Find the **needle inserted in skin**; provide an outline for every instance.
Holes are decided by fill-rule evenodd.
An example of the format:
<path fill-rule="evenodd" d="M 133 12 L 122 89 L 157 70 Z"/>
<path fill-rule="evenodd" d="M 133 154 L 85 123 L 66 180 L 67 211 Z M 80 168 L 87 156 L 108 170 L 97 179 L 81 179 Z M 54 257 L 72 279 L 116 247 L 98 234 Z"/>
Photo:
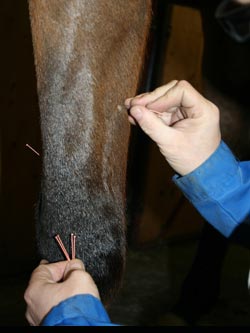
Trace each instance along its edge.
<path fill-rule="evenodd" d="M 27 147 L 33 151 L 33 152 L 39 156 L 41 155 L 33 148 L 28 144 L 26 144 L 26 148 Z"/>
<path fill-rule="evenodd" d="M 65 256 L 68 261 L 70 261 L 70 258 L 68 253 L 64 246 L 64 245 L 59 235 L 56 235 L 55 238 L 58 244 Z"/>

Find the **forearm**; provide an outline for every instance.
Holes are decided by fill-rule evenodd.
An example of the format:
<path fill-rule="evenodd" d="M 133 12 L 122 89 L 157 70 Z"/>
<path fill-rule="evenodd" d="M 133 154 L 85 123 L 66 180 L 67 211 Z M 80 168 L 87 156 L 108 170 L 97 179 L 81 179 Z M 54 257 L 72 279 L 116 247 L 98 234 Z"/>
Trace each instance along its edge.
<path fill-rule="evenodd" d="M 173 179 L 175 183 L 205 219 L 225 236 L 230 237 L 242 222 L 244 222 L 250 215 L 250 206 L 249 202 L 250 194 L 250 162 L 239 162 L 226 145 L 222 142 L 214 154 L 199 167 L 187 175 L 182 177 L 175 175 Z"/>

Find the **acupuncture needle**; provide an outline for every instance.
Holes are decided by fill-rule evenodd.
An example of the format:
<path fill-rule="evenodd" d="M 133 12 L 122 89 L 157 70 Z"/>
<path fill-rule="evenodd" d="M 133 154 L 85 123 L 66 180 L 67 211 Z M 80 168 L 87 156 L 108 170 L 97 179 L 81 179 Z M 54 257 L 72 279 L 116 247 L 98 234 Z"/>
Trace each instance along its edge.
<path fill-rule="evenodd" d="M 65 256 L 68 261 L 70 261 L 70 258 L 68 253 L 67 250 L 66 250 L 64 245 L 59 235 L 56 235 L 55 238 L 58 244 Z"/>

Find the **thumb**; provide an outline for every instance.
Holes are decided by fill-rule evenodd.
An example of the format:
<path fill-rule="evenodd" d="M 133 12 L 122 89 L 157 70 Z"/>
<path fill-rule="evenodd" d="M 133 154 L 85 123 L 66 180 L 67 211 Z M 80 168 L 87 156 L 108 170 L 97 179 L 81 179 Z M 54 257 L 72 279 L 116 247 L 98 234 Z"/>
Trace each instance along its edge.
<path fill-rule="evenodd" d="M 154 113 L 148 110 L 145 106 L 135 106 L 130 109 L 130 114 L 136 121 L 143 131 L 154 141 L 158 144 L 162 144 L 167 142 L 172 139 L 175 133 L 175 130 L 167 125 L 168 124 L 164 123 L 162 119 Z"/>
<path fill-rule="evenodd" d="M 63 280 L 67 279 L 72 272 L 76 270 L 78 270 L 85 271 L 85 267 L 83 263 L 80 259 L 74 259 L 68 262 L 64 272 L 64 275 Z"/>

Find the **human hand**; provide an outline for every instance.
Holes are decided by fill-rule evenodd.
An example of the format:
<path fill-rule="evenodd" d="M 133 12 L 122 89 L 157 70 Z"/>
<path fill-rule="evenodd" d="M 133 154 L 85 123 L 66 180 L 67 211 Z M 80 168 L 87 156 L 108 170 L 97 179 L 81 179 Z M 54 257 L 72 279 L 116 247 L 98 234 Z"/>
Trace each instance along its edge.
<path fill-rule="evenodd" d="M 33 272 L 30 279 L 29 284 L 25 292 L 24 296 L 27 306 L 26 313 L 26 317 L 30 325 L 34 326 L 38 326 L 51 309 L 53 307 L 69 297 L 80 294 L 90 294 L 100 299 L 98 290 L 92 278 L 85 270 L 84 264 L 78 258 L 70 261 L 63 261 L 49 264 L 46 260 L 42 260 L 40 264 Z"/>
<path fill-rule="evenodd" d="M 135 97 L 126 99 L 125 105 L 130 111 L 129 120 L 132 125 L 138 123 L 141 128 L 152 140 L 156 142 L 160 150 L 172 168 L 180 175 L 185 175 L 191 172 L 203 163 L 216 149 L 220 143 L 221 137 L 219 122 L 219 110 L 213 103 L 206 99 L 193 88 L 188 82 L 174 80 L 165 85 L 158 88 L 152 92 L 143 94 Z"/>

